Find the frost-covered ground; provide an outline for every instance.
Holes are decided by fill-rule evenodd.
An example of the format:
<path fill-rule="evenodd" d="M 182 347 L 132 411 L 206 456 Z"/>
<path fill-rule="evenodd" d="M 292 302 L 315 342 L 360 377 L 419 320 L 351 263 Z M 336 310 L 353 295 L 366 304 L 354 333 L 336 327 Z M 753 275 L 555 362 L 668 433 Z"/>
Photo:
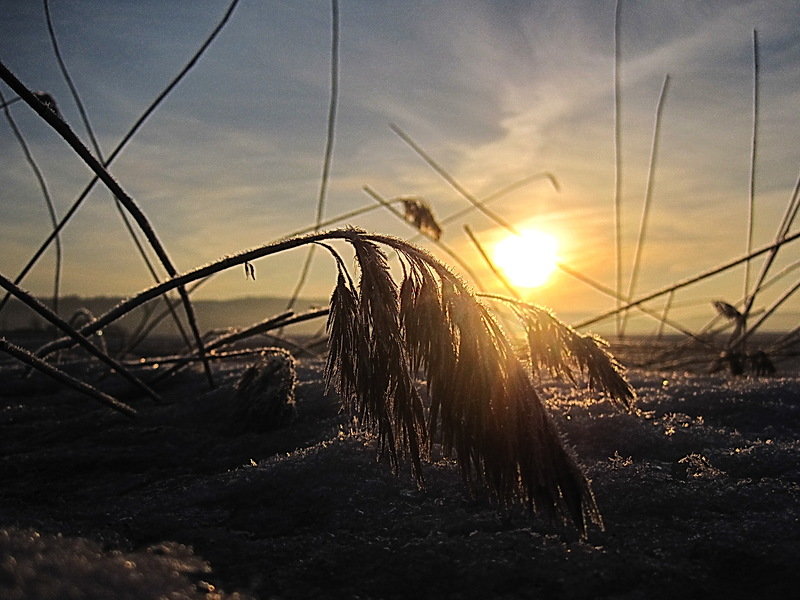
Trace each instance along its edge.
<path fill-rule="evenodd" d="M 258 598 L 794 598 L 800 583 L 800 381 L 798 376 L 751 379 L 632 369 L 630 376 L 638 391 L 640 415 L 620 413 L 607 402 L 557 383 L 542 383 L 542 396 L 590 477 L 605 520 L 605 531 L 591 530 L 588 541 L 521 512 L 499 510 L 483 498 L 469 497 L 453 465 L 442 459 L 426 468 L 427 489 L 418 490 L 408 475 L 393 476 L 387 466 L 376 462 L 374 445 L 366 436 L 351 433 L 335 402 L 323 394 L 319 363 L 300 364 L 297 423 L 267 434 L 246 430 L 230 416 L 230 388 L 204 393 L 202 378 L 187 373 L 170 384 L 170 407 L 143 407 L 141 417 L 134 422 L 40 381 L 20 383 L 10 368 L 2 372 L 0 439 L 0 598 L 225 598 L 235 595 Z M 238 373 L 229 369 L 226 379 L 233 383 Z"/>

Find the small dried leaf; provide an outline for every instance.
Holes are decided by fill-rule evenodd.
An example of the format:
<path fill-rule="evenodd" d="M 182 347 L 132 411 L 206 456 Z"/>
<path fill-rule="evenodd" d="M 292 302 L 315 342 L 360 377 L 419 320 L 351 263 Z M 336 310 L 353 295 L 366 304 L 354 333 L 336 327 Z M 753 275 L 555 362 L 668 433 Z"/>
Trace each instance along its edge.
<path fill-rule="evenodd" d="M 407 221 L 415 226 L 422 233 L 438 241 L 443 231 L 437 222 L 428 203 L 421 198 L 411 196 L 400 198 L 404 208 L 404 216 Z"/>
<path fill-rule="evenodd" d="M 724 301 L 717 300 L 712 302 L 712 304 L 719 314 L 724 317 L 731 320 L 741 320 L 743 316 L 734 306 Z"/>
<path fill-rule="evenodd" d="M 254 282 L 256 280 L 255 269 L 252 263 L 246 261 L 243 263 L 246 279 L 250 279 L 251 277 Z"/>

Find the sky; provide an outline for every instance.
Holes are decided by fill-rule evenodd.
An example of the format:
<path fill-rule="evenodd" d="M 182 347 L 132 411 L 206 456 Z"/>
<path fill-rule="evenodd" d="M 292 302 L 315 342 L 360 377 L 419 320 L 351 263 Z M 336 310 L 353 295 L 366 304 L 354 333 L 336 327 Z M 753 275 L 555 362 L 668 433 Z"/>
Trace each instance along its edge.
<path fill-rule="evenodd" d="M 389 128 L 395 123 L 478 199 L 535 173 L 550 172 L 557 178 L 561 191 L 538 179 L 492 202 L 491 208 L 517 228 L 543 228 L 558 237 L 561 263 L 608 288 L 615 287 L 614 1 L 341 0 L 338 110 L 326 218 L 372 204 L 365 185 L 387 198 L 408 195 L 424 197 L 440 219 L 469 205 Z M 634 298 L 743 256 L 746 249 L 753 122 L 753 30 L 759 33 L 759 95 L 753 248 L 772 243 L 800 171 L 800 6 L 797 1 L 620 1 L 620 95 L 622 282 L 627 293 L 646 191 L 657 102 L 667 73 L 670 79 L 664 99 L 647 232 Z M 149 217 L 179 271 L 188 270 L 228 254 L 269 242 L 314 224 L 325 145 L 331 74 L 331 2 L 242 0 L 216 41 L 136 135 L 109 170 Z M 107 154 L 188 60 L 225 13 L 227 1 L 61 0 L 50 5 L 59 46 L 103 150 Z M 62 294 L 129 296 L 152 283 L 123 226 L 108 191 L 98 186 L 64 230 Z M 50 231 L 50 217 L 36 180 L 5 117 L 0 114 L 0 272 L 12 280 Z M 30 88 L 50 92 L 67 122 L 86 142 L 88 138 L 52 51 L 42 3 L 26 0 L 0 0 L 0 60 Z M 64 214 L 91 178 L 89 170 L 29 108 L 19 101 L 8 108 L 45 177 L 58 215 Z M 236 269 L 215 279 L 197 294 L 205 299 L 290 294 L 306 252 L 302 249 L 257 261 L 255 282 Z M 560 270 L 544 287 L 520 291 L 526 300 L 546 305 L 572 324 L 615 307 L 614 299 Z M 745 271 L 740 267 L 679 292 L 673 300 L 673 318 L 696 327 L 714 316 L 711 300 L 740 301 Z M 475 210 L 445 226 L 442 240 L 473 268 L 487 291 L 504 292 L 462 229 L 467 224 L 488 249 L 509 233 Z M 382 209 L 342 223 L 407 238 L 416 232 Z M 303 296 L 327 298 L 336 279 L 329 256 L 317 253 Z M 49 251 L 21 285 L 41 297 L 51 296 L 55 253 Z M 799 278 L 793 270 L 760 295 L 756 306 L 766 308 Z M 776 327 L 796 326 L 800 303 L 793 297 L 774 320 Z M 798 260 L 796 245 L 781 251 L 771 275 Z M 636 316 L 630 327 L 646 333 L 658 327 L 655 320 Z M 448 256 L 423 239 L 419 243 L 450 263 Z M 660 312 L 665 296 L 647 305 Z M 0 83 L 6 101 L 15 95 Z"/>

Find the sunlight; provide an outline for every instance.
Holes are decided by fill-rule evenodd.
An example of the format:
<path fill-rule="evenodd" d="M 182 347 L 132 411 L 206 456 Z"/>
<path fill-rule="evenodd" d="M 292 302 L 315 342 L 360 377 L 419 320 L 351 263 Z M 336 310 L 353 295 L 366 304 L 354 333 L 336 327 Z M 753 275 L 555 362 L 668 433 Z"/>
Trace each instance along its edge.
<path fill-rule="evenodd" d="M 520 235 L 511 235 L 501 240 L 494 246 L 492 259 L 512 284 L 519 287 L 528 288 L 538 287 L 545 284 L 555 269 L 558 261 L 557 252 L 558 244 L 557 239 L 551 234 L 537 229 L 527 229 L 522 231 Z"/>

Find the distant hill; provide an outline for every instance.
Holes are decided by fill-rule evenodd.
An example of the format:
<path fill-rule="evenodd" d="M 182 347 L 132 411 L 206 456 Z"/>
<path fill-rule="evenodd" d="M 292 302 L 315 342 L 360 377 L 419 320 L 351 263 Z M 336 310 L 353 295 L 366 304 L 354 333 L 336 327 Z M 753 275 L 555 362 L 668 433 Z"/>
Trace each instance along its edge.
<path fill-rule="evenodd" d="M 197 316 L 201 333 L 214 329 L 247 326 L 286 311 L 287 298 L 265 297 L 245 297 L 228 300 L 197 300 L 193 303 Z M 0 333 L 21 330 L 31 330 L 44 329 L 47 325 L 45 321 L 20 302 L 12 298 L 0 314 Z M 68 321 L 80 310 L 88 310 L 92 315 L 99 316 L 124 299 L 119 297 L 93 297 L 65 296 L 59 300 L 59 316 Z M 159 314 L 167 308 L 163 300 L 154 300 L 130 313 L 112 325 L 128 333 L 134 330 L 146 315 L 146 311 L 153 310 L 153 314 Z M 299 299 L 295 305 L 294 312 L 300 313 L 313 308 L 328 306 L 328 298 L 322 299 Z M 297 333 L 313 333 L 324 325 L 324 319 L 317 319 L 293 327 Z M 153 332 L 166 335 L 175 334 L 176 330 L 171 317 L 166 317 Z M 183 310 L 178 308 L 178 314 L 184 319 Z M 44 301 L 48 306 L 52 308 L 52 302 Z"/>

